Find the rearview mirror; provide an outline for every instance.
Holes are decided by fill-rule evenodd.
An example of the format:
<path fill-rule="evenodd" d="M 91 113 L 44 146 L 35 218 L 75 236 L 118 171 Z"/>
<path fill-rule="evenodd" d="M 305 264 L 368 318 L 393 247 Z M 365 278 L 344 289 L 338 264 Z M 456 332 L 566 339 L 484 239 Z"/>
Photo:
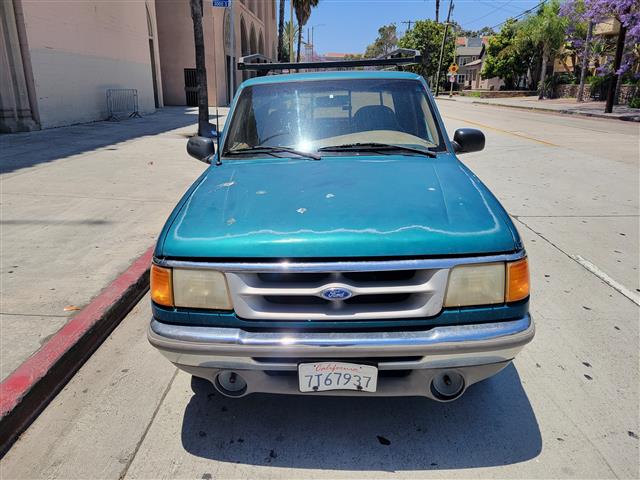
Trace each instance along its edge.
<path fill-rule="evenodd" d="M 189 155 L 197 159 L 206 163 L 210 163 L 215 153 L 215 138 L 209 138 L 197 135 L 189 138 L 187 145 L 187 151 Z"/>
<path fill-rule="evenodd" d="M 455 131 L 452 143 L 455 152 L 459 154 L 466 153 L 475 152 L 483 150 L 485 145 L 485 136 L 480 130 L 469 128 L 462 128 Z"/>

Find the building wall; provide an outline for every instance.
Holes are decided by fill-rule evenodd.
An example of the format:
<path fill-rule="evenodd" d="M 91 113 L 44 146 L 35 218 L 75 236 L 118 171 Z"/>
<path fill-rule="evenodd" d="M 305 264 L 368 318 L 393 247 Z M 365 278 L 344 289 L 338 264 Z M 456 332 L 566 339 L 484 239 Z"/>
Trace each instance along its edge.
<path fill-rule="evenodd" d="M 147 8 L 143 0 L 127 2 L 107 2 L 99 0 L 67 1 L 54 0 L 45 2 L 23 2 L 23 10 L 41 126 L 44 128 L 98 120 L 107 119 L 106 90 L 110 88 L 134 88 L 138 89 L 139 109 L 143 114 L 155 111 L 147 14 Z M 159 102 L 162 106 L 161 85 L 158 83 Z M 155 28 L 155 20 L 151 17 L 151 26 Z M 152 17 L 154 9 L 152 4 L 149 8 Z"/>
<path fill-rule="evenodd" d="M 195 68 L 195 52 L 192 20 L 188 1 L 156 0 L 157 21 L 164 100 L 167 105 L 186 105 L 184 69 Z M 234 8 L 235 59 L 231 60 L 234 66 L 243 54 L 260 53 L 272 58 L 277 42 L 276 15 L 276 0 L 239 0 L 232 2 Z M 212 7 L 211 2 L 204 1 L 203 26 L 204 33 L 209 105 L 227 105 L 229 101 L 227 63 L 227 55 L 230 51 L 225 51 L 225 9 Z M 251 75 L 236 70 L 236 86 Z"/>

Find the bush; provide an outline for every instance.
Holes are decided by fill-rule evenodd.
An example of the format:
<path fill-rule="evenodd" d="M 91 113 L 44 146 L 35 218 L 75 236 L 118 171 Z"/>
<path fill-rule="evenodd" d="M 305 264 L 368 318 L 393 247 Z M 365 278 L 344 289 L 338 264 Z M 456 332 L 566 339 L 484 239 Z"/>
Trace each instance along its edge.
<path fill-rule="evenodd" d="M 640 109 L 640 96 L 635 96 L 637 97 L 633 97 L 629 102 L 629 107 L 631 108 Z"/>
<path fill-rule="evenodd" d="M 553 76 L 555 85 L 568 84 L 577 84 L 578 80 L 574 74 L 570 73 L 565 73 L 554 74 Z"/>
<path fill-rule="evenodd" d="M 596 88 L 600 86 L 605 82 L 606 78 L 605 76 L 599 76 L 595 75 L 587 78 L 586 82 L 591 86 Z"/>

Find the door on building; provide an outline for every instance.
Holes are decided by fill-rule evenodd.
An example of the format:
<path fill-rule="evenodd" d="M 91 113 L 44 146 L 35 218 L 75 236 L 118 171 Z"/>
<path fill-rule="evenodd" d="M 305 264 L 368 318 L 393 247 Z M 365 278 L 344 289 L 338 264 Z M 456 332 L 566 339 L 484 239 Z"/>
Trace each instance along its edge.
<path fill-rule="evenodd" d="M 187 106 L 198 106 L 198 95 L 197 76 L 197 72 L 195 68 L 184 68 L 184 80 L 185 86 L 186 102 Z"/>

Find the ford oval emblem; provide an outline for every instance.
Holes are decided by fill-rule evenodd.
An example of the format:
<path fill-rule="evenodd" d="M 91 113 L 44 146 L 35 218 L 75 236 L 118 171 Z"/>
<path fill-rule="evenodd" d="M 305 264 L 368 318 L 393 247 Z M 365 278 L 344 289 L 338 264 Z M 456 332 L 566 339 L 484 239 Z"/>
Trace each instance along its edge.
<path fill-rule="evenodd" d="M 345 300 L 352 296 L 352 292 L 345 288 L 330 288 L 322 291 L 322 297 L 330 301 Z"/>

